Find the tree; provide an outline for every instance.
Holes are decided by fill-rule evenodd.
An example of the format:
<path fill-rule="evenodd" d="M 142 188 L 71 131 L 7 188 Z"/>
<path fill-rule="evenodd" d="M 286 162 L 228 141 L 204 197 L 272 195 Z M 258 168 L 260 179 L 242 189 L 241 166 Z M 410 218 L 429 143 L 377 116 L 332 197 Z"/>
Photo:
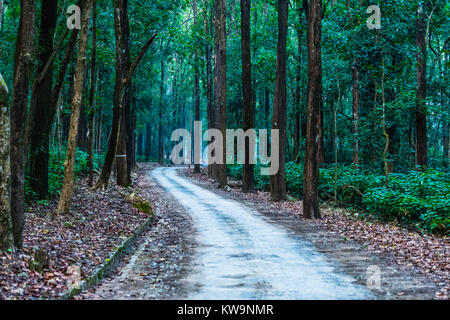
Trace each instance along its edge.
<path fill-rule="evenodd" d="M 195 117 L 195 121 L 200 121 L 200 75 L 198 58 L 199 56 L 199 51 L 196 47 L 194 54 L 194 101 Z M 197 1 L 193 0 L 194 27 L 194 29 L 197 28 L 198 22 Z M 194 163 L 194 173 L 200 173 L 200 163 Z M 193 150 L 196 154 L 197 160 L 200 160 L 201 150 Z"/>
<path fill-rule="evenodd" d="M 23 240 L 24 215 L 25 207 L 24 199 L 25 175 L 25 126 L 27 115 L 27 107 L 30 79 L 32 71 L 34 56 L 35 11 L 36 7 L 35 0 L 21 0 L 21 6 L 19 28 L 16 44 L 14 60 L 14 82 L 10 107 L 10 156 L 11 178 L 11 214 L 15 247 L 21 248 Z"/>
<path fill-rule="evenodd" d="M 426 32 L 425 25 L 425 14 L 422 5 L 420 3 L 417 11 L 416 30 L 416 49 L 417 71 L 416 111 L 416 166 L 426 167 L 428 162 L 427 145 L 427 125 L 426 108 L 427 88 L 427 68 L 426 64 L 427 58 Z"/>
<path fill-rule="evenodd" d="M 95 99 L 96 87 L 96 78 L 95 74 L 96 66 L 96 35 L 97 29 L 96 24 L 97 18 L 97 11 L 96 13 L 97 4 L 96 0 L 94 0 L 93 7 L 93 16 L 92 39 L 92 52 L 90 74 L 90 85 L 89 108 L 90 106 L 89 115 L 89 135 L 88 150 L 89 172 L 88 186 L 93 187 L 94 160 L 94 137 L 95 133 L 94 131 L 95 111 L 96 109 L 94 103 Z"/>
<path fill-rule="evenodd" d="M 128 174 L 128 159 L 131 155 L 127 151 L 128 140 L 131 138 L 128 134 L 130 122 L 128 118 L 131 106 L 131 94 L 130 85 L 129 83 L 125 89 L 125 94 L 122 101 L 121 112 L 120 133 L 117 148 L 116 162 L 117 174 L 117 184 L 121 186 L 128 186 L 131 182 L 131 178 Z M 130 45 L 129 47 L 130 29 L 128 15 L 128 0 L 119 0 L 118 7 L 114 10 L 120 10 L 120 31 L 118 40 L 120 45 L 120 51 L 116 51 L 119 56 L 118 63 L 120 66 L 120 74 L 119 79 L 126 77 L 126 73 L 130 67 Z"/>
<path fill-rule="evenodd" d="M 320 124 L 322 92 L 322 68 L 321 45 L 322 0 L 310 0 L 307 11 L 308 27 L 307 43 L 308 51 L 308 85 L 307 108 L 306 117 L 307 121 L 306 126 L 306 146 L 304 170 L 303 195 L 303 214 L 305 218 L 320 218 L 319 206 L 318 187 L 319 171 L 320 161 L 319 156 Z"/>
<path fill-rule="evenodd" d="M 8 249 L 12 247 L 13 241 L 11 221 L 10 198 L 10 183 L 9 138 L 9 95 L 7 86 L 0 73 L 0 249 Z"/>
<path fill-rule="evenodd" d="M 155 34 L 146 42 L 127 71 L 122 75 L 124 47 L 122 31 L 123 29 L 122 25 L 124 22 L 121 18 L 121 12 L 124 4 L 122 0 L 114 0 L 114 5 L 116 48 L 116 77 L 113 100 L 113 120 L 108 144 L 108 148 L 99 178 L 95 186 L 98 189 L 106 189 L 110 178 L 112 167 L 116 154 L 120 130 L 120 126 L 125 89 L 128 87 L 138 65 L 157 35 Z"/>
<path fill-rule="evenodd" d="M 251 5 L 250 0 L 241 0 L 241 27 L 242 67 L 242 77 L 243 99 L 244 131 L 254 128 L 254 112 L 253 93 L 252 82 L 251 59 L 250 36 L 251 32 L 250 25 L 250 13 Z M 243 192 L 253 192 L 254 188 L 254 165 L 250 163 L 250 153 L 249 138 L 245 138 L 244 164 L 243 169 L 243 183 L 242 188 Z"/>
<path fill-rule="evenodd" d="M 288 0 L 278 0 L 278 33 L 277 56 L 277 61 L 275 87 L 272 122 L 272 129 L 279 130 L 279 169 L 277 173 L 271 177 L 270 183 L 271 197 L 273 201 L 280 201 L 286 199 L 286 179 L 285 166 L 286 132 L 286 97 L 287 93 L 286 84 L 286 49 L 287 33 L 288 11 Z"/>
<path fill-rule="evenodd" d="M 225 150 L 226 142 L 226 84 L 227 78 L 226 74 L 227 64 L 227 45 L 226 22 L 226 0 L 215 0 L 215 14 L 214 19 L 215 35 L 214 42 L 215 46 L 214 55 L 214 59 L 215 63 L 214 68 L 214 110 L 215 128 L 221 130 L 223 137 L 223 148 L 222 163 L 213 165 L 213 176 L 219 183 L 219 187 L 225 187 L 227 183 L 226 164 L 225 165 L 226 154 Z"/>
<path fill-rule="evenodd" d="M 77 142 L 78 128 L 81 103 L 82 103 L 86 64 L 86 55 L 88 39 L 89 23 L 93 4 L 93 0 L 86 0 L 86 4 L 84 9 L 80 34 L 80 39 L 78 51 L 77 63 L 74 87 L 74 94 L 71 105 L 72 111 L 70 119 L 70 123 L 66 154 L 64 176 L 63 184 L 56 213 L 59 214 L 63 213 L 65 214 L 69 213 L 73 193 L 74 175 L 74 167 Z"/>
<path fill-rule="evenodd" d="M 208 129 L 213 128 L 215 123 L 214 118 L 213 95 L 213 82 L 212 75 L 213 75 L 211 58 L 212 56 L 212 48 L 210 44 L 211 35 L 212 29 L 211 27 L 212 23 L 211 24 L 212 13 L 208 14 L 211 10 L 210 1 L 208 0 L 204 0 L 204 11 L 203 9 L 204 17 L 204 31 L 206 39 L 205 44 L 206 73 L 206 84 L 207 106 L 207 113 Z M 212 177 L 212 166 L 208 166 L 208 176 Z"/>
<path fill-rule="evenodd" d="M 45 71 L 46 66 L 53 53 L 53 43 L 56 27 L 58 1 L 52 0 L 43 0 L 41 10 L 41 22 L 39 35 L 38 54 L 38 64 L 37 73 L 45 72 L 42 81 L 37 82 L 36 89 L 33 91 L 32 102 L 35 98 L 35 108 L 32 108 L 30 115 L 33 126 L 29 128 L 30 132 L 30 147 L 29 151 L 30 161 L 30 185 L 32 190 L 38 195 L 40 199 L 46 199 L 48 191 L 48 172 L 49 150 L 49 141 L 45 126 L 41 126 L 42 123 L 51 123 L 51 119 L 47 119 L 51 116 L 51 103 L 53 76 L 53 59 Z"/>

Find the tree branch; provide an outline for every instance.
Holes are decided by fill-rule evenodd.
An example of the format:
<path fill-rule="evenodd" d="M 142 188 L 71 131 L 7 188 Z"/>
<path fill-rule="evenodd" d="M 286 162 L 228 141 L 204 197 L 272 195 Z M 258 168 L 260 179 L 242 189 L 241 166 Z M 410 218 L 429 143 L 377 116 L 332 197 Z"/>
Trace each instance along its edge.
<path fill-rule="evenodd" d="M 140 52 L 136 57 L 127 74 L 126 78 L 122 80 L 125 86 L 130 82 L 137 67 L 150 46 L 151 45 L 158 34 L 156 32 L 147 42 L 142 48 Z"/>

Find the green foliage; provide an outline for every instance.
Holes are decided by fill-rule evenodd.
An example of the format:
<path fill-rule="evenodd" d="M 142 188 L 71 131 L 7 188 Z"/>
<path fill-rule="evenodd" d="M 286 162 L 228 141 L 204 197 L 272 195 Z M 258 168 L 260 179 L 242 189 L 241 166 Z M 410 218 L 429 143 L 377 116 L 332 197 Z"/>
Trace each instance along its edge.
<path fill-rule="evenodd" d="M 57 150 L 51 150 L 49 154 L 49 160 L 48 173 L 49 183 L 48 194 L 50 198 L 57 196 L 62 186 L 63 180 L 64 169 L 65 151 L 62 151 L 59 156 Z M 76 178 L 89 173 L 88 162 L 88 154 L 80 150 L 77 149 L 74 169 Z M 30 189 L 30 177 L 28 172 L 25 178 L 25 194 L 27 199 L 31 200 L 36 199 L 36 194 Z M 94 156 L 94 170 L 99 170 L 99 164 L 103 157 L 96 154 Z M 47 205 L 48 203 L 45 199 L 37 203 L 41 205 Z"/>
<path fill-rule="evenodd" d="M 366 173 L 349 166 L 338 166 L 336 186 L 338 203 L 352 209 L 362 210 L 363 214 L 371 216 L 383 221 L 390 222 L 395 221 L 401 224 L 414 226 L 433 233 L 448 234 L 450 227 L 450 174 L 437 171 L 431 169 L 425 172 L 419 171 L 411 171 L 407 173 L 390 174 L 389 190 L 385 188 L 385 176 Z M 303 165 L 288 161 L 286 165 L 286 183 L 287 191 L 293 196 L 301 198 L 303 190 Z M 319 195 L 324 200 L 330 200 L 334 199 L 335 181 L 335 173 L 334 168 L 321 168 L 319 179 Z M 260 176 L 260 165 L 255 165 L 255 188 L 261 190 L 270 190 L 269 176 Z M 229 165 L 228 170 L 229 175 L 236 179 L 242 179 L 242 165 Z"/>

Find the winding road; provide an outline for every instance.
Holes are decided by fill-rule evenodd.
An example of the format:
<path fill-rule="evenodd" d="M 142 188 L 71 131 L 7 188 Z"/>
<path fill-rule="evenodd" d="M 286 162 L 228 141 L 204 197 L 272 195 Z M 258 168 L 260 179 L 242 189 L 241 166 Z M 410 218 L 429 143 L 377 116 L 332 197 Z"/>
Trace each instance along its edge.
<path fill-rule="evenodd" d="M 356 284 L 354 279 L 347 275 L 337 272 L 337 268 L 320 253 L 306 240 L 271 221 L 256 211 L 233 200 L 227 199 L 194 184 L 187 179 L 178 175 L 176 168 L 158 168 L 153 171 L 153 178 L 184 207 L 192 217 L 198 244 L 193 257 L 193 271 L 183 279 L 184 285 L 193 288 L 187 298 L 192 299 L 365 299 L 375 298 L 367 287 Z"/>

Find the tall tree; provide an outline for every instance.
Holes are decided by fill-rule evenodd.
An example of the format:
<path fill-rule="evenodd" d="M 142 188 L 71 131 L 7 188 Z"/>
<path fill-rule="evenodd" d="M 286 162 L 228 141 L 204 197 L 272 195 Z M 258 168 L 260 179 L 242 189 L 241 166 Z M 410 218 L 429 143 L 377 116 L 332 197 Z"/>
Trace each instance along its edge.
<path fill-rule="evenodd" d="M 270 182 L 271 198 L 275 201 L 280 201 L 286 199 L 286 175 L 285 170 L 286 136 L 286 98 L 287 94 L 286 81 L 286 52 L 288 13 L 288 0 L 278 0 L 278 33 L 277 56 L 277 61 L 275 87 L 272 122 L 272 129 L 279 130 L 279 169 L 275 175 L 271 176 Z"/>
<path fill-rule="evenodd" d="M 94 138 L 95 134 L 94 130 L 95 112 L 96 109 L 94 104 L 96 91 L 96 78 L 95 74 L 96 66 L 96 36 L 97 28 L 96 24 L 97 18 L 97 4 L 96 0 L 94 0 L 93 7 L 93 15 L 92 38 L 92 52 L 90 74 L 90 85 L 89 108 L 89 129 L 88 156 L 89 174 L 88 185 L 92 187 L 93 185 L 94 161 Z"/>
<path fill-rule="evenodd" d="M 213 81 L 212 74 L 213 76 L 212 63 L 211 59 L 212 57 L 212 48 L 210 42 L 212 35 L 212 29 L 211 25 L 212 13 L 210 12 L 212 9 L 209 0 L 204 0 L 204 11 L 203 9 L 204 17 L 204 32 L 206 37 L 205 46 L 206 72 L 206 84 L 207 106 L 207 111 L 208 129 L 213 128 L 214 126 L 213 88 Z M 212 166 L 208 166 L 208 176 L 212 177 Z"/>
<path fill-rule="evenodd" d="M 242 77 L 243 99 L 244 130 L 246 131 L 254 128 L 254 112 L 255 114 L 253 99 L 252 77 L 251 64 L 251 55 L 250 36 L 251 32 L 250 19 L 250 15 L 251 5 L 250 0 L 241 0 L 241 36 L 242 58 Z M 254 188 L 254 165 L 250 163 L 250 145 L 249 147 L 250 139 L 245 137 L 244 163 L 243 168 L 243 183 L 242 188 L 243 192 L 253 192 Z"/>
<path fill-rule="evenodd" d="M 131 138 L 128 133 L 130 124 L 129 116 L 131 105 L 131 96 L 130 83 L 125 89 L 125 94 L 123 99 L 121 108 L 122 112 L 121 116 L 120 131 L 117 149 L 116 161 L 117 175 L 117 184 L 121 186 L 128 186 L 131 182 L 131 178 L 128 174 L 128 159 L 131 155 L 127 151 L 128 140 Z M 116 52 L 121 56 L 119 60 L 121 65 L 120 70 L 120 78 L 124 78 L 130 66 L 130 48 L 129 44 L 130 32 L 128 13 L 128 0 L 121 0 L 120 5 L 116 10 L 120 9 L 120 36 L 118 39 L 120 42 L 120 52 Z"/>
<path fill-rule="evenodd" d="M 194 56 L 194 97 L 195 121 L 200 121 L 200 75 L 198 57 L 199 59 L 199 51 L 196 45 Z M 198 25 L 198 18 L 197 1 L 193 0 L 194 29 L 196 33 L 197 31 L 196 29 Z M 194 163 L 194 172 L 200 173 L 200 163 Z M 193 150 L 196 154 L 197 160 L 200 160 L 201 150 L 201 145 L 199 150 Z"/>
<path fill-rule="evenodd" d="M 427 76 L 427 69 L 426 65 L 427 57 L 426 31 L 425 16 L 423 9 L 422 3 L 420 3 L 417 11 L 416 30 L 416 48 L 417 70 L 417 80 L 416 103 L 416 165 L 423 167 L 426 167 L 428 162 L 427 147 L 427 125 L 426 108 L 427 86 L 426 78 Z"/>
<path fill-rule="evenodd" d="M 41 200 L 47 198 L 48 188 L 48 172 L 49 150 L 49 138 L 44 127 L 39 124 L 44 123 L 48 123 L 52 121 L 48 119 L 51 115 L 51 101 L 53 77 L 53 62 L 51 62 L 47 68 L 41 82 L 36 83 L 36 88 L 33 93 L 36 96 L 31 98 L 32 102 L 36 98 L 36 106 L 32 110 L 30 116 L 32 119 L 33 127 L 30 134 L 30 147 L 29 151 L 30 161 L 30 187 L 38 196 Z M 56 28 L 58 0 L 43 0 L 41 8 L 41 22 L 39 34 L 38 53 L 38 63 L 37 74 L 40 74 L 46 68 L 47 62 L 51 57 L 53 50 L 53 42 Z"/>
<path fill-rule="evenodd" d="M 318 190 L 318 185 L 320 161 L 319 149 L 321 112 L 320 112 L 322 96 L 322 68 L 321 45 L 321 36 L 322 4 L 322 0 L 309 0 L 307 19 L 308 21 L 307 46 L 308 48 L 308 84 L 307 107 L 306 117 L 307 121 L 306 126 L 306 146 L 304 170 L 303 195 L 303 213 L 305 218 L 320 218 Z"/>
<path fill-rule="evenodd" d="M 352 71 L 352 112 L 352 118 L 353 126 L 352 124 L 353 140 L 353 164 L 357 169 L 359 162 L 359 140 L 358 136 L 359 132 L 359 93 L 358 89 L 359 85 L 359 75 L 357 63 L 356 58 L 353 62 Z"/>
<path fill-rule="evenodd" d="M 214 19 L 215 35 L 214 42 L 215 46 L 214 55 L 214 59 L 215 63 L 214 68 L 214 108 L 215 128 L 221 130 L 223 137 L 223 148 L 222 163 L 213 165 L 213 176 L 219 183 L 219 187 L 225 187 L 227 183 L 227 177 L 225 161 L 226 157 L 225 147 L 226 145 L 226 84 L 227 78 L 226 73 L 227 59 L 227 44 L 226 21 L 226 0 L 215 0 L 215 12 Z"/>
<path fill-rule="evenodd" d="M 125 90 L 129 85 L 135 71 L 141 60 L 156 37 L 157 34 L 152 35 L 150 39 L 146 42 L 123 77 L 122 75 L 123 59 L 124 50 L 122 38 L 122 23 L 125 23 L 121 18 L 121 9 L 123 6 L 122 0 L 114 0 L 114 7 L 116 47 L 116 77 L 113 100 L 113 119 L 108 144 L 108 148 L 102 168 L 100 176 L 95 186 L 98 189 L 106 189 L 108 185 L 114 160 L 116 156 L 119 135 L 123 101 L 124 100 Z"/>
<path fill-rule="evenodd" d="M 84 7 L 83 13 L 78 52 L 76 72 L 75 74 L 74 93 L 71 105 L 72 113 L 71 113 L 66 155 L 63 185 L 60 196 L 57 210 L 57 214 L 65 213 L 65 214 L 69 213 L 73 193 L 74 175 L 74 168 L 77 143 L 78 128 L 80 113 L 80 109 L 82 101 L 85 78 L 86 62 L 86 55 L 89 30 L 89 23 L 93 4 L 93 0 L 86 0 L 85 9 Z"/>
<path fill-rule="evenodd" d="M 27 115 L 27 107 L 30 79 L 32 71 L 34 59 L 34 50 L 35 20 L 36 4 L 35 0 L 21 0 L 21 6 L 19 28 L 16 44 L 14 62 L 14 75 L 13 88 L 10 109 L 10 156 L 11 178 L 11 212 L 14 240 L 14 246 L 21 248 L 23 241 L 24 214 L 25 206 L 24 200 L 25 174 L 25 126 Z"/>
<path fill-rule="evenodd" d="M 10 198 L 10 176 L 9 133 L 9 94 L 7 86 L 0 73 L 0 250 L 12 248 L 13 242 L 11 221 Z"/>
<path fill-rule="evenodd" d="M 163 113 L 164 106 L 165 88 L 165 78 L 166 80 L 165 71 L 165 63 L 163 59 L 161 59 L 161 68 L 160 91 L 160 98 L 158 112 L 158 120 L 159 118 L 158 125 L 158 159 L 160 164 L 165 164 L 165 152 L 164 139 L 163 132 L 164 134 Z"/>

